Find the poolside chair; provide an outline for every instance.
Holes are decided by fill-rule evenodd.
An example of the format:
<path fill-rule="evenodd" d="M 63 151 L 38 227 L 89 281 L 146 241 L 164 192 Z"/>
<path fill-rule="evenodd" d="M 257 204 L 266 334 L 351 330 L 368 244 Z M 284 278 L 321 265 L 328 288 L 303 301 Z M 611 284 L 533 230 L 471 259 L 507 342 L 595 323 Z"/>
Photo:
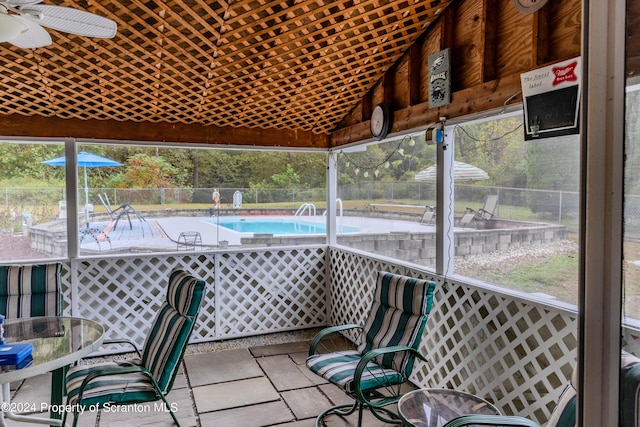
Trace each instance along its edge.
<path fill-rule="evenodd" d="M 141 221 L 146 221 L 130 203 L 128 202 L 122 204 L 117 208 L 113 210 L 107 195 L 107 194 L 102 195 L 98 193 L 98 197 L 113 221 L 115 221 L 113 228 L 115 230 L 120 219 L 126 216 L 130 226 L 130 229 L 133 229 L 130 214 L 134 215 Z M 143 238 L 144 236 L 144 230 L 143 232 Z"/>
<path fill-rule="evenodd" d="M 433 225 L 435 218 L 435 206 L 426 206 L 425 211 L 421 219 L 420 224 L 425 225 Z"/>
<path fill-rule="evenodd" d="M 457 225 L 458 227 L 469 228 L 473 222 L 475 225 L 476 217 L 476 213 L 472 211 L 472 212 L 466 211 L 458 221 Z"/>
<path fill-rule="evenodd" d="M 353 404 L 342 404 L 324 410 L 316 419 L 315 425 L 319 426 L 325 416 L 329 414 L 349 415 L 358 410 L 358 426 L 362 426 L 363 408 L 369 409 L 375 417 L 385 422 L 396 424 L 402 423 L 396 413 L 386 407 L 395 403 L 401 398 L 400 385 L 406 381 L 412 370 L 415 358 L 427 361 L 418 351 L 423 333 L 432 305 L 435 282 L 417 279 L 379 271 L 372 306 L 363 327 L 354 324 L 325 328 L 317 334 L 311 344 L 306 364 L 311 371 L 339 387 L 354 400 Z M 357 350 L 338 351 L 322 354 L 318 352 L 323 339 L 334 333 L 356 328 L 361 329 L 360 342 Z"/>
<path fill-rule="evenodd" d="M 64 307 L 61 286 L 61 263 L 48 263 L 46 264 L 0 266 L 0 314 L 4 315 L 7 319 L 16 318 L 44 316 L 62 316 Z M 63 384 L 66 368 L 61 368 L 52 372 L 51 396 L 51 403 L 55 405 L 62 403 L 63 395 Z M 52 411 L 50 416 L 59 418 L 59 414 Z M 2 396 L 6 400 L 8 396 Z"/>
<path fill-rule="evenodd" d="M 486 199 L 483 207 L 478 210 L 477 211 L 471 208 L 467 207 L 466 210 L 467 213 L 474 213 L 476 220 L 482 219 L 489 220 L 493 219 L 495 210 L 497 208 L 498 200 L 498 195 L 489 195 Z"/>
<path fill-rule="evenodd" d="M 621 357 L 621 375 L 622 379 L 620 401 L 621 401 L 619 427 L 637 427 L 640 408 L 640 359 L 635 356 L 623 351 Z M 565 387 L 545 427 L 574 427 L 576 423 L 577 372 L 575 368 L 571 380 Z M 475 415 L 463 415 L 447 423 L 444 427 L 462 427 L 472 425 L 541 427 L 537 423 L 525 418 L 517 416 Z"/>
<path fill-rule="evenodd" d="M 70 369 L 66 377 L 68 396 L 67 404 L 74 409 L 73 427 L 77 425 L 80 407 L 90 406 L 101 407 L 105 405 L 124 405 L 162 400 L 167 410 L 171 415 L 175 424 L 180 426 L 176 416 L 165 397 L 171 390 L 196 320 L 204 292 L 205 282 L 194 277 L 181 270 L 177 269 L 172 271 L 169 277 L 166 300 L 157 313 L 141 352 L 129 340 L 109 340 L 104 343 L 129 343 L 139 355 L 136 359 L 118 360 L 88 365 L 79 365 Z"/>

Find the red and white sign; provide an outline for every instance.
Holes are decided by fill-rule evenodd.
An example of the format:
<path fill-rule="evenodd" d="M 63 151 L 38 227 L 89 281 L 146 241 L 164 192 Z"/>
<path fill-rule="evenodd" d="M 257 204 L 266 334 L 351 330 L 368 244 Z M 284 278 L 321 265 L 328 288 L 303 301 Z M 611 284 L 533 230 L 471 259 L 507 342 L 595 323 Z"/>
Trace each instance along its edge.
<path fill-rule="evenodd" d="M 525 123 L 525 139 L 546 138 L 579 133 L 579 113 L 581 76 L 582 68 L 581 58 L 579 57 L 521 74 L 521 82 Z"/>

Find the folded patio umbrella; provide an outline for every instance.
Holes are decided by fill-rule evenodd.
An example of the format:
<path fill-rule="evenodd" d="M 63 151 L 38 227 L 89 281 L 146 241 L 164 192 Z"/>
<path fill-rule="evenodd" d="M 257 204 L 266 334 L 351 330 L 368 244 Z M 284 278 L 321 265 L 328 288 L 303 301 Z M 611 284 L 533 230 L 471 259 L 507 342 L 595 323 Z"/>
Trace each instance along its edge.
<path fill-rule="evenodd" d="M 453 176 L 454 180 L 465 181 L 473 181 L 490 179 L 487 172 L 475 166 L 465 163 L 457 161 L 454 161 L 453 170 Z M 425 182 L 436 182 L 437 170 L 436 165 L 433 165 L 417 173 L 414 178 L 416 181 Z"/>

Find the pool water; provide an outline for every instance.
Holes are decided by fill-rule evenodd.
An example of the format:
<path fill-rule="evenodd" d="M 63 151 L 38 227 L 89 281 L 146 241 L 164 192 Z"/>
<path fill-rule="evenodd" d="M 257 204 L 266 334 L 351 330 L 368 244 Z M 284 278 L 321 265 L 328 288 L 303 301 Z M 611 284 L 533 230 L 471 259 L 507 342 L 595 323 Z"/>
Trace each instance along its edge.
<path fill-rule="evenodd" d="M 270 234 L 277 235 L 297 235 L 326 234 L 326 224 L 304 221 L 298 218 L 274 218 L 270 219 L 262 218 L 221 218 L 223 219 L 212 218 L 213 223 L 234 231 L 244 233 Z M 361 231 L 358 227 L 340 226 L 338 232 L 345 233 Z"/>

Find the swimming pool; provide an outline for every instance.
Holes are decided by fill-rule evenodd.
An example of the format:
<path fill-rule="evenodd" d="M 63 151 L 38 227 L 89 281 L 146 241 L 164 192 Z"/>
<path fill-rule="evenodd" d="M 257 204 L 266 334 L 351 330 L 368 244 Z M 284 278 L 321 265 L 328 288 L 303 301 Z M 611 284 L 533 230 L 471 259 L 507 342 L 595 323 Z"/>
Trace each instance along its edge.
<path fill-rule="evenodd" d="M 293 218 L 212 218 L 213 223 L 233 231 L 244 233 L 268 234 L 279 235 L 301 235 L 326 234 L 326 227 L 324 222 L 314 222 L 302 220 L 298 217 Z M 351 233 L 360 231 L 360 228 L 351 226 L 339 226 L 337 230 L 341 233 Z"/>

